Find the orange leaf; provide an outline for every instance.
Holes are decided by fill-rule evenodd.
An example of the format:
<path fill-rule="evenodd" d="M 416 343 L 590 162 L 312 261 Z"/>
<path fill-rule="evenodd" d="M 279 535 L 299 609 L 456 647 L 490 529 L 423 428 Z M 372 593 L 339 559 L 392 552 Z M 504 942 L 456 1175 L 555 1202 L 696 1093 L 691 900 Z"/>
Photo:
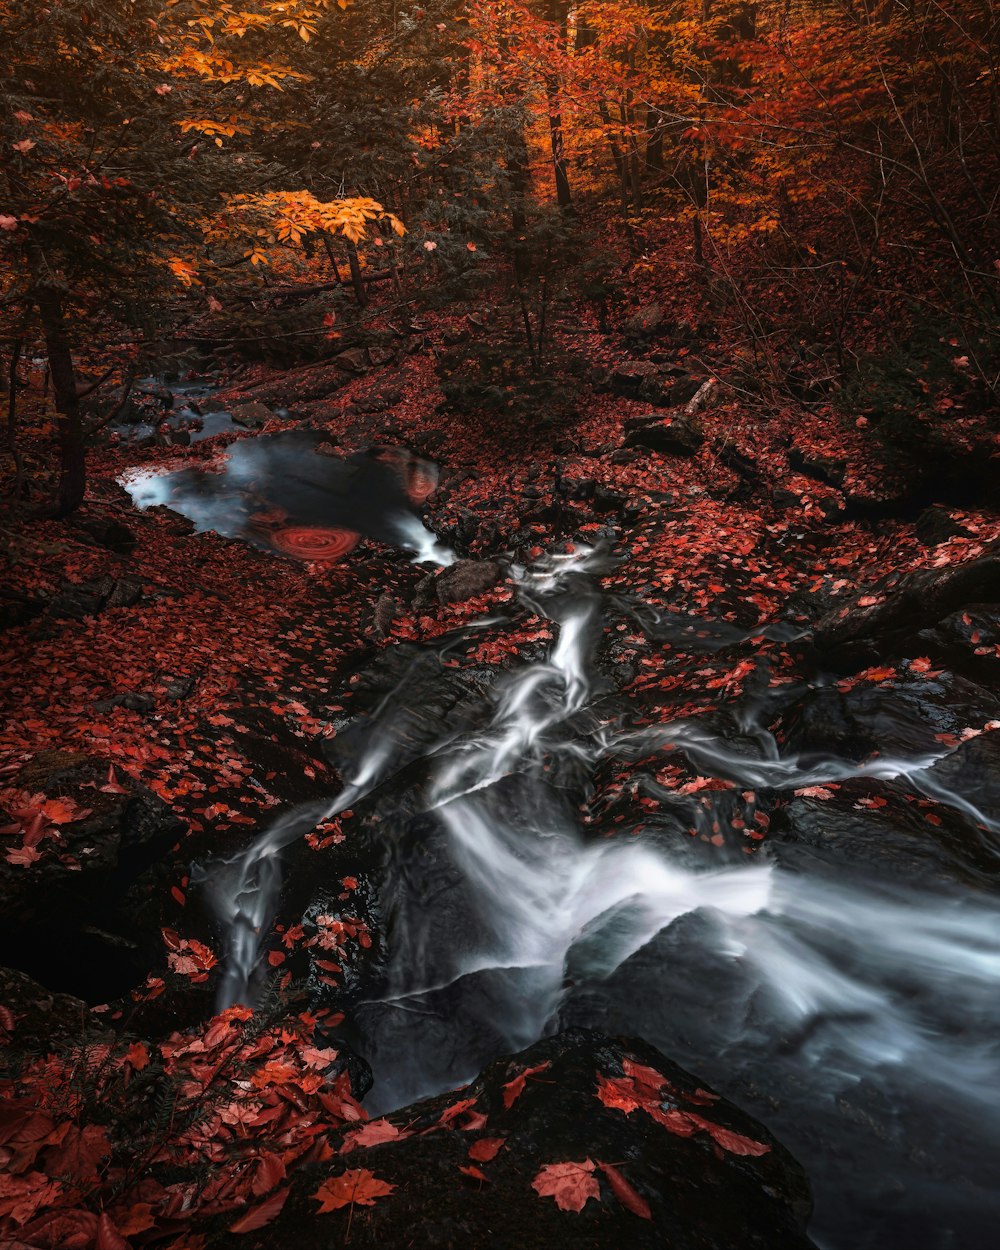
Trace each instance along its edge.
<path fill-rule="evenodd" d="M 399 1138 L 401 1134 L 398 1128 L 385 1119 L 381 1119 L 370 1122 L 346 1135 L 340 1153 L 347 1153 L 357 1147 L 369 1147 Z"/>
<path fill-rule="evenodd" d="M 125 1056 L 125 1061 L 136 1071 L 140 1071 L 149 1065 L 150 1059 L 147 1047 L 141 1042 L 135 1042 L 129 1048 Z"/>
<path fill-rule="evenodd" d="M 368 1169 L 354 1169 L 325 1181 L 312 1196 L 321 1203 L 319 1213 L 328 1213 L 353 1204 L 372 1206 L 377 1198 L 388 1195 L 394 1191 L 395 1186 L 376 1177 Z"/>

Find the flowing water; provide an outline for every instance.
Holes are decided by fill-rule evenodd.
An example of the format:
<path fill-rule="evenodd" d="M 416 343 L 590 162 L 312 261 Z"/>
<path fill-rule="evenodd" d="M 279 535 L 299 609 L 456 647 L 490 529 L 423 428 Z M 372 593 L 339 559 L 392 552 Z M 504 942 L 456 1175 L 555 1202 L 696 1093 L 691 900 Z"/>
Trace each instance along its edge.
<path fill-rule="evenodd" d="M 552 622 L 554 640 L 545 654 L 498 678 L 479 710 L 420 735 L 420 709 L 429 687 L 407 677 L 351 735 L 344 790 L 329 805 L 296 810 L 261 835 L 241 857 L 207 873 L 229 944 L 221 1005 L 252 999 L 263 942 L 280 900 L 282 851 L 321 820 L 366 801 L 374 806 L 387 859 L 380 894 L 389 913 L 390 960 L 383 989 L 354 1010 L 355 1043 L 376 1075 L 368 1108 L 376 1114 L 471 1079 L 488 1060 L 572 1024 L 643 1036 L 769 1124 L 806 1166 L 818 1200 L 813 1235 L 823 1248 L 977 1249 L 990 1244 L 1000 1208 L 996 1171 L 1000 1129 L 1000 904 L 986 891 L 925 889 L 911 883 L 799 855 L 792 870 L 767 848 L 754 856 L 698 838 L 634 835 L 643 821 L 602 826 L 599 776 L 663 752 L 683 755 L 697 774 L 781 798 L 798 789 L 857 778 L 923 795 L 963 819 L 981 853 L 1000 854 L 1000 827 L 969 793 L 954 793 L 935 768 L 947 749 L 888 753 L 864 761 L 783 754 L 767 727 L 766 703 L 746 701 L 732 710 L 728 739 L 701 720 L 637 726 L 625 701 L 600 674 L 596 657 L 609 608 L 598 587 L 608 556 L 581 549 L 512 570 L 522 608 Z M 681 823 L 713 814 L 660 786 L 659 798 Z M 717 646 L 734 643 L 723 627 Z"/>

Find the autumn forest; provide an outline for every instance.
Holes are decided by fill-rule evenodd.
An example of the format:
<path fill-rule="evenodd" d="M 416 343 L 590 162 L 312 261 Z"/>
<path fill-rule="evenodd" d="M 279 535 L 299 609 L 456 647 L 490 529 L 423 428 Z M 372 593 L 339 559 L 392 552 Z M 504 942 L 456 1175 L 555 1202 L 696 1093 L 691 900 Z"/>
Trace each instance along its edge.
<path fill-rule="evenodd" d="M 0 0 L 0 1246 L 16 1250 L 363 1250 L 988 1250 L 1000 1217 L 1000 10 L 979 0 Z"/>

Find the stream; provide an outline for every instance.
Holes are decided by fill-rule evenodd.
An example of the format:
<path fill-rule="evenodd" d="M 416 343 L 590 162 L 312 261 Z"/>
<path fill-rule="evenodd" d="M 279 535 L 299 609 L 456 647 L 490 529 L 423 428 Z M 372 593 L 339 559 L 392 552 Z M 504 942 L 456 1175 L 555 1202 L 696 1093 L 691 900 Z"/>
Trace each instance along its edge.
<path fill-rule="evenodd" d="M 557 636 L 546 654 L 499 679 L 470 725 L 421 738 L 422 677 L 403 681 L 347 739 L 343 791 L 324 808 L 294 811 L 267 830 L 240 858 L 206 870 L 217 912 L 230 937 L 220 1007 L 253 999 L 262 941 L 279 905 L 282 850 L 319 822 L 366 800 L 374 804 L 387 862 L 381 893 L 390 910 L 391 954 L 386 987 L 355 1010 L 355 1045 L 375 1072 L 367 1107 L 374 1116 L 469 1080 L 491 1059 L 571 1024 L 642 1036 L 698 1073 L 770 1126 L 806 1165 L 818 1200 L 812 1235 L 821 1247 L 977 1246 L 1000 1211 L 994 1176 L 1000 1125 L 1000 906 L 988 896 L 934 893 L 848 869 L 836 875 L 800 856 L 791 871 L 767 850 L 751 857 L 691 839 L 632 837 L 626 824 L 604 838 L 592 777 L 611 760 L 632 764 L 658 752 L 680 752 L 700 775 L 776 796 L 851 778 L 905 786 L 962 816 L 996 855 L 999 827 L 934 772 L 948 749 L 882 755 L 865 762 L 784 755 L 766 725 L 766 707 L 737 708 L 738 738 L 729 742 L 698 721 L 630 728 L 628 708 L 602 678 L 595 657 L 606 607 L 597 582 L 608 555 L 580 549 L 512 569 L 522 607 L 554 623 Z"/>
<path fill-rule="evenodd" d="M 344 1027 L 375 1075 L 366 1108 L 375 1116 L 470 1081 L 488 1061 L 572 1025 L 643 1037 L 772 1128 L 807 1168 L 817 1203 L 811 1234 L 822 1250 L 970 1250 L 991 1244 L 1000 1209 L 1000 905 L 988 889 L 970 887 L 967 857 L 995 872 L 1000 851 L 1000 823 L 972 786 L 953 783 L 949 747 L 928 732 L 928 715 L 887 691 L 868 724 L 879 748 L 862 759 L 783 747 L 773 729 L 823 682 L 784 689 L 745 696 L 703 720 L 664 719 L 610 681 L 601 651 L 623 608 L 600 588 L 614 553 L 579 546 L 509 567 L 517 598 L 512 608 L 418 649 L 372 710 L 337 739 L 341 792 L 283 815 L 232 859 L 199 865 L 198 875 L 224 936 L 225 967 L 217 1006 L 254 1002 L 264 980 L 263 949 L 280 910 L 288 855 L 317 824 L 351 808 L 367 811 L 384 861 L 378 892 L 388 923 L 389 960 L 381 983 L 365 992 Z M 296 431 L 233 443 L 218 471 L 141 472 L 128 483 L 138 507 L 164 503 L 207 528 L 295 558 L 321 562 L 340 558 L 363 535 L 409 549 L 415 560 L 442 567 L 454 557 L 423 524 L 416 509 L 435 468 L 400 451 L 340 458 L 324 453 L 318 434 Z M 882 837 L 873 809 L 905 794 L 929 801 L 966 843 L 936 842 L 934 881 L 828 855 L 823 845 L 771 835 L 757 854 L 718 831 L 806 791 L 864 782 L 848 818 Z M 482 631 L 506 628 L 528 613 L 550 624 L 551 640 L 504 674 L 486 667 L 457 675 L 451 658 Z M 690 650 L 692 623 L 633 606 L 629 629 L 652 625 L 656 642 Z M 700 620 L 703 650 L 736 650 L 754 659 L 751 636 Z M 655 781 L 658 764 L 680 757 L 699 779 L 695 794 Z M 797 630 L 778 620 L 751 635 L 791 642 Z M 630 776 L 624 789 L 608 786 L 615 772 Z M 443 715 L 433 710 L 450 681 Z"/>

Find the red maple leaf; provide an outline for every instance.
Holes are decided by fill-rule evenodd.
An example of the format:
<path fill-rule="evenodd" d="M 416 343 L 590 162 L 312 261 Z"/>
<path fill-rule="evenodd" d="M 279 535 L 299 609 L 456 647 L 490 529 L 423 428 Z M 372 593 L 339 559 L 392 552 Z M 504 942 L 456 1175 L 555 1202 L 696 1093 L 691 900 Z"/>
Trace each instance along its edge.
<path fill-rule="evenodd" d="M 541 1169 L 532 1182 L 532 1186 L 540 1196 L 552 1196 L 561 1210 L 579 1212 L 590 1198 L 600 1200 L 599 1186 L 594 1173 L 595 1163 L 588 1158 L 581 1162 L 569 1162 L 548 1164 Z"/>
<path fill-rule="evenodd" d="M 340 1154 L 347 1153 L 357 1147 L 369 1147 L 389 1141 L 398 1139 L 403 1135 L 397 1127 L 384 1118 L 366 1123 L 361 1127 L 350 1132 L 346 1135 L 340 1150 Z"/>
<path fill-rule="evenodd" d="M 328 1213 L 353 1204 L 371 1206 L 377 1198 L 386 1196 L 394 1191 L 396 1186 L 378 1178 L 368 1169 L 354 1169 L 325 1181 L 312 1196 L 321 1203 L 319 1213 Z"/>
<path fill-rule="evenodd" d="M 528 1077 L 544 1071 L 550 1067 L 550 1062 L 546 1061 L 539 1065 L 526 1069 L 516 1077 L 503 1086 L 503 1099 L 505 1108 L 510 1109 L 513 1104 L 523 1091 Z"/>

